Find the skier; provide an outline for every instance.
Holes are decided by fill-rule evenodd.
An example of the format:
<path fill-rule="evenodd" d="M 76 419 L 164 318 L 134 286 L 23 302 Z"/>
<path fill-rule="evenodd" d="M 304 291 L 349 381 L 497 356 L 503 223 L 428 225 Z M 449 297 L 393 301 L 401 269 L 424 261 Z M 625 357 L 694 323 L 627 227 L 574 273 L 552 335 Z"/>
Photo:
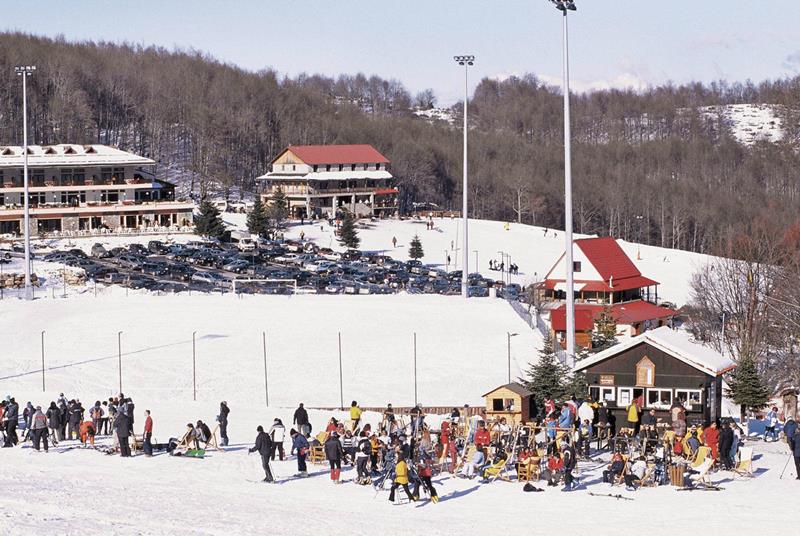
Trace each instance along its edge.
<path fill-rule="evenodd" d="M 18 405 L 12 396 L 6 404 L 6 409 L 4 413 L 4 419 L 6 422 L 6 427 L 7 441 L 10 446 L 14 446 L 18 443 L 18 439 L 16 431 L 18 424 L 19 409 Z"/>
<path fill-rule="evenodd" d="M 113 426 L 119 443 L 120 455 L 122 457 L 132 457 L 128 440 L 130 433 L 130 423 L 127 414 L 122 411 L 118 411 Z"/>
<path fill-rule="evenodd" d="M 575 450 L 569 442 L 566 435 L 561 444 L 562 460 L 563 458 L 564 476 L 565 486 L 561 491 L 571 491 L 577 487 L 574 483 L 574 478 L 572 474 L 577 462 Z"/>
<path fill-rule="evenodd" d="M 398 238 L 394 237 L 392 239 L 393 248 L 396 248 L 397 243 L 397 239 Z"/>
<path fill-rule="evenodd" d="M 310 433 L 310 428 L 309 423 L 308 414 L 304 407 L 304 403 L 300 403 L 299 406 L 294 413 L 293 420 L 293 424 L 297 425 L 300 433 L 304 435 L 305 437 L 309 437 Z"/>
<path fill-rule="evenodd" d="M 220 406 L 219 415 L 217 416 L 217 420 L 219 424 L 220 435 L 221 441 L 221 446 L 228 446 L 229 440 L 227 433 L 228 415 L 230 411 L 227 405 L 227 401 L 221 401 Z"/>
<path fill-rule="evenodd" d="M 437 492 L 432 483 L 433 459 L 429 452 L 421 449 L 419 453 L 419 461 L 417 465 L 417 473 L 418 479 L 415 480 L 413 496 L 417 501 L 419 498 L 419 494 L 420 482 L 429 493 L 433 503 L 437 503 L 439 501 Z"/>
<path fill-rule="evenodd" d="M 352 431 L 357 431 L 358 427 L 361 420 L 362 411 L 355 400 L 351 402 L 350 413 L 350 418 L 352 422 Z"/>
<path fill-rule="evenodd" d="M 372 447 L 367 432 L 363 432 L 357 446 L 357 450 L 355 455 L 356 459 L 357 476 L 357 483 L 365 485 L 371 483 L 370 474 L 367 468 L 367 464 L 369 461 L 372 454 Z"/>
<path fill-rule="evenodd" d="M 408 476 L 408 467 L 406 462 L 402 455 L 398 457 L 398 461 L 395 467 L 395 477 L 390 490 L 389 501 L 394 503 L 395 491 L 397 488 L 402 486 L 409 500 L 413 502 L 416 500 L 409 490 L 408 485 L 409 481 Z"/>
<path fill-rule="evenodd" d="M 268 433 L 272 441 L 273 447 L 271 458 L 274 462 L 275 456 L 275 452 L 277 449 L 279 456 L 279 460 L 283 461 L 285 453 L 284 452 L 285 428 L 282 422 L 279 418 L 275 418 L 271 427 Z"/>
<path fill-rule="evenodd" d="M 145 410 L 146 419 L 145 420 L 143 434 L 143 450 L 146 457 L 152 457 L 152 443 L 151 443 L 153 427 L 153 422 L 151 416 L 150 410 Z"/>
<path fill-rule="evenodd" d="M 41 406 L 37 406 L 31 418 L 31 427 L 32 441 L 36 450 L 40 451 L 40 443 L 43 441 L 44 452 L 48 452 L 48 421 L 46 416 L 42 412 Z"/>
<path fill-rule="evenodd" d="M 95 404 L 90 410 L 89 415 L 92 420 L 94 429 L 95 429 L 96 433 L 100 433 L 104 412 L 101 405 L 101 403 L 98 399 Z"/>
<path fill-rule="evenodd" d="M 337 432 L 332 431 L 324 444 L 324 451 L 330 465 L 330 479 L 336 484 L 340 483 L 339 478 L 341 470 L 342 458 L 345 456 Z"/>
<path fill-rule="evenodd" d="M 292 448 L 296 454 L 298 469 L 298 477 L 308 477 L 306 461 L 306 457 L 309 449 L 309 443 L 304 435 L 292 429 L 290 433 L 292 440 Z"/>
<path fill-rule="evenodd" d="M 248 454 L 258 451 L 262 461 L 262 466 L 265 472 L 265 477 L 262 482 L 270 483 L 274 482 L 273 476 L 269 464 L 273 449 L 271 440 L 268 434 L 265 433 L 263 426 L 259 425 L 257 429 L 258 434 L 253 447 L 248 450 Z"/>
<path fill-rule="evenodd" d="M 50 431 L 50 439 L 53 445 L 57 445 L 59 441 L 63 440 L 63 436 L 61 434 L 61 413 L 56 404 L 57 403 L 51 401 L 51 403 L 46 413 L 47 418 Z"/>

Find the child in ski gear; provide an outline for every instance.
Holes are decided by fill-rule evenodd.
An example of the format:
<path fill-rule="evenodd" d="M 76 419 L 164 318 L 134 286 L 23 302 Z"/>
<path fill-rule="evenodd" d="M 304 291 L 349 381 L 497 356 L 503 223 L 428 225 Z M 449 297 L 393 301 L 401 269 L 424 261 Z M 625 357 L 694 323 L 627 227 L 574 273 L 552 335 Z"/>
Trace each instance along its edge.
<path fill-rule="evenodd" d="M 418 478 L 415 480 L 413 496 L 418 500 L 419 496 L 420 485 L 424 486 L 424 489 L 427 490 L 430 495 L 432 502 L 437 503 L 438 501 L 438 494 L 432 482 L 433 468 L 433 459 L 429 452 L 420 449 L 419 456 L 419 460 L 417 464 L 417 474 Z"/>
<path fill-rule="evenodd" d="M 253 447 L 248 450 L 248 454 L 255 452 L 259 452 L 262 462 L 262 466 L 265 473 L 265 477 L 263 481 L 270 483 L 274 481 L 270 466 L 269 464 L 273 449 L 271 440 L 268 434 L 265 433 L 263 426 L 259 425 L 257 429 L 258 434 Z"/>

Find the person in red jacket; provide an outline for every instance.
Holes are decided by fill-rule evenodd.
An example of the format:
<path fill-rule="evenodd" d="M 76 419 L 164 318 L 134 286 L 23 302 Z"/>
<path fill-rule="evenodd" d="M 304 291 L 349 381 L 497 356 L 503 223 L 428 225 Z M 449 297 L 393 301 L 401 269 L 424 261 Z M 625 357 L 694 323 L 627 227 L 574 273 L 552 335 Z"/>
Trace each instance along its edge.
<path fill-rule="evenodd" d="M 479 422 L 479 427 L 476 432 L 474 441 L 476 446 L 481 447 L 488 447 L 490 443 L 490 434 L 483 421 Z"/>
<path fill-rule="evenodd" d="M 150 410 L 145 410 L 146 420 L 145 418 L 143 437 L 143 447 L 144 453 L 146 457 L 152 457 L 152 445 L 151 441 L 153 429 L 153 423 L 152 419 L 150 415 Z"/>
<path fill-rule="evenodd" d="M 712 422 L 710 426 L 704 429 L 703 435 L 704 437 L 704 444 L 711 449 L 712 456 L 715 461 L 719 459 L 719 430 L 716 422 Z"/>

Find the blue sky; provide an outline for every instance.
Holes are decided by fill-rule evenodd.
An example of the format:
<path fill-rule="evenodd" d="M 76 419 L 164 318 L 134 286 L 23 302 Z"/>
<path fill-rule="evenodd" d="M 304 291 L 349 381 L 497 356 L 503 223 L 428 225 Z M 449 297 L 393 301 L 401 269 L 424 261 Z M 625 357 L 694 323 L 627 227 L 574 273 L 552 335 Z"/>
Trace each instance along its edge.
<path fill-rule="evenodd" d="M 481 77 L 500 77 L 531 72 L 552 83 L 561 83 L 561 18 L 547 0 L 255 0 L 129 1 L 125 0 L 19 1 L 0 0 L 3 7 L 0 28 L 51 36 L 61 34 L 70 40 L 126 41 L 203 50 L 224 61 L 252 70 L 268 67 L 293 76 L 301 72 L 331 74 L 363 72 L 401 80 L 412 93 L 431 86 L 444 105 L 461 98 L 463 73 L 452 63 L 454 54 L 475 54 L 478 60 L 470 75 L 473 87 Z M 575 90 L 605 87 L 642 87 L 671 80 L 677 83 L 692 81 L 773 79 L 800 73 L 800 1 L 766 2 L 747 0 L 575 0 L 580 10 L 570 17 L 571 76 Z"/>

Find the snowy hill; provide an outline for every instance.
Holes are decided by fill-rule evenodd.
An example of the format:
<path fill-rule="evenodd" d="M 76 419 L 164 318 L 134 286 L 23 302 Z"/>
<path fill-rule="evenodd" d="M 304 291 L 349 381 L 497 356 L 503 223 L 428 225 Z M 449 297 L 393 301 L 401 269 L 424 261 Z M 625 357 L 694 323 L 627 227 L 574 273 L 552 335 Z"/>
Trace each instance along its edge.
<path fill-rule="evenodd" d="M 782 141 L 784 137 L 782 119 L 779 114 L 780 105 L 762 104 L 734 104 L 730 105 L 707 106 L 699 109 L 700 113 L 708 120 L 715 122 L 721 121 L 723 125 L 739 143 L 749 146 L 759 141 L 774 142 Z"/>

